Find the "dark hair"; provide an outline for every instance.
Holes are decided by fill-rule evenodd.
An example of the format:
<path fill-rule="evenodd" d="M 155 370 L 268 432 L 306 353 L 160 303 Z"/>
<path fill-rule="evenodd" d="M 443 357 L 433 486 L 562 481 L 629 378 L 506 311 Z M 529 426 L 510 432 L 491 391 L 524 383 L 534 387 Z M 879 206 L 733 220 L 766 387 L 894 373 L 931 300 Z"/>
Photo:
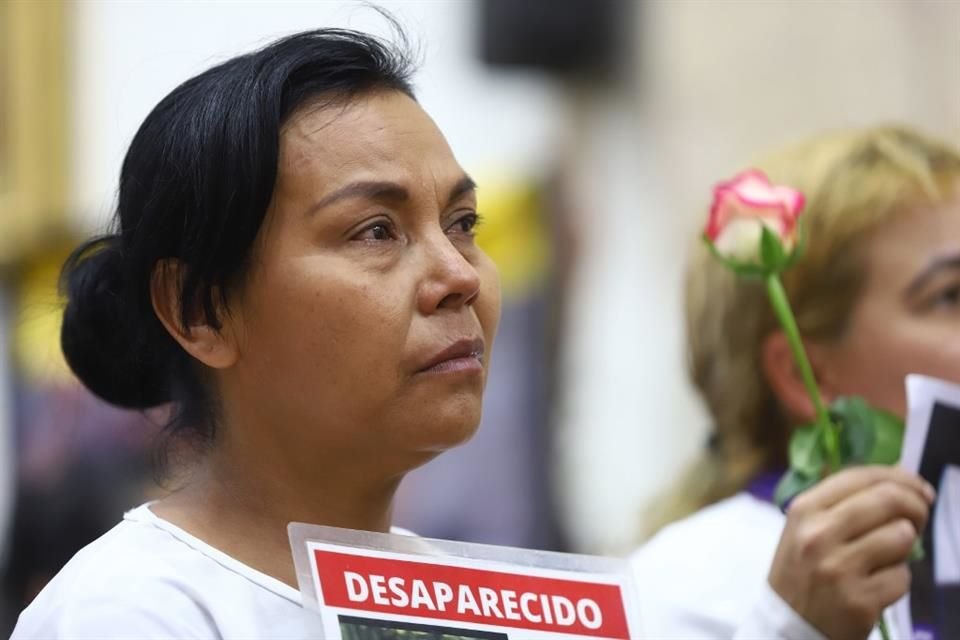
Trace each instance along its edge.
<path fill-rule="evenodd" d="M 174 401 L 177 410 L 171 423 L 176 431 L 186 428 L 208 440 L 215 434 L 212 407 L 198 364 L 184 352 L 159 322 L 151 302 L 151 281 L 157 265 L 170 258 L 180 263 L 181 322 L 186 326 L 189 318 L 203 317 L 209 325 L 219 328 L 218 313 L 230 288 L 244 277 L 251 250 L 274 192 L 282 127 L 297 109 L 323 98 L 325 104 L 346 104 L 365 92 L 394 89 L 414 98 L 409 80 L 414 67 L 403 31 L 388 17 L 396 31 L 398 45 L 350 30 L 320 29 L 288 36 L 257 51 L 228 60 L 181 84 L 162 100 L 147 117 L 133 139 L 122 166 L 113 233 L 88 240 L 74 251 L 64 265 L 60 283 L 67 299 L 61 334 L 61 347 L 72 370 L 93 393 L 117 406 L 144 409 Z"/>

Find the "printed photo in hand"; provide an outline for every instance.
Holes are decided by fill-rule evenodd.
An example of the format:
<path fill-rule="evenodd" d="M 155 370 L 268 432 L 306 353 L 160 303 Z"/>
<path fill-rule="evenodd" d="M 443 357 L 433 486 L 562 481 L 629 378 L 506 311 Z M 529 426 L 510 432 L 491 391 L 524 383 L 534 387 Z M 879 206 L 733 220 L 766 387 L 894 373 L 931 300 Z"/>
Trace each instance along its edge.
<path fill-rule="evenodd" d="M 376 619 L 347 616 L 340 615 L 338 619 L 343 640 L 508 640 L 507 634 L 486 632 L 441 626 L 407 623 Z"/>

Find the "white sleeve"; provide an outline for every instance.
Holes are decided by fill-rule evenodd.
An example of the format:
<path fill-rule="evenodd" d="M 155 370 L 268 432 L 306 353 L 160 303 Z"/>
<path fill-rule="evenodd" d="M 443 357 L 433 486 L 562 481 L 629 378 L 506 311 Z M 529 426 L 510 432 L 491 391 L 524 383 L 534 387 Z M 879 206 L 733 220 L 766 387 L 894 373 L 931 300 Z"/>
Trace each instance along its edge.
<path fill-rule="evenodd" d="M 137 601 L 132 598 L 109 598 L 84 599 L 45 611 L 28 608 L 20 617 L 10 640 L 129 640 L 134 637 L 140 640 L 211 640 L 217 637 L 217 632 L 208 617 L 193 603 L 186 607 L 184 602 Z"/>
<path fill-rule="evenodd" d="M 827 638 L 792 609 L 769 585 L 765 584 L 760 598 L 754 606 L 745 623 L 738 627 L 733 640 L 756 640 L 761 638 L 772 640 L 827 640 Z"/>

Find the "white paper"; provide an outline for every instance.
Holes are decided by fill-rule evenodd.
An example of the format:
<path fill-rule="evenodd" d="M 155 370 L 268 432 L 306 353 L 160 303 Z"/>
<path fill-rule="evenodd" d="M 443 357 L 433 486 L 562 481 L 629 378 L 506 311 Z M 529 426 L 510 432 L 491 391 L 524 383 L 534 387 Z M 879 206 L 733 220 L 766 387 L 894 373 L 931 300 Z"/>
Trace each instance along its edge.
<path fill-rule="evenodd" d="M 288 528 L 304 605 L 321 615 L 326 640 L 428 640 L 441 637 L 445 640 L 498 640 L 551 638 L 624 640 L 640 638 L 637 599 L 629 566 L 626 560 L 446 541 L 400 535 L 374 533 L 292 523 Z"/>
<path fill-rule="evenodd" d="M 900 465 L 920 474 L 938 490 L 937 499 L 931 511 L 931 518 L 924 536 L 925 560 L 912 565 L 913 579 L 910 596 L 901 601 L 896 608 L 897 626 L 901 629 L 913 629 L 913 640 L 942 640 L 960 638 L 960 386 L 942 380 L 911 374 L 907 379 L 908 414 Z"/>

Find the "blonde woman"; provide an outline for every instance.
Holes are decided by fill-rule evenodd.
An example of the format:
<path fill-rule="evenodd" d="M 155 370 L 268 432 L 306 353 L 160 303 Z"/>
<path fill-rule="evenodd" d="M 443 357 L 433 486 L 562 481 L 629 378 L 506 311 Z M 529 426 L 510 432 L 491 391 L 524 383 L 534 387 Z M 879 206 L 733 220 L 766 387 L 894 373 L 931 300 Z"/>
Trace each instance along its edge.
<path fill-rule="evenodd" d="M 805 220 L 808 243 L 801 261 L 785 274 L 785 283 L 819 381 L 828 399 L 842 395 L 858 395 L 903 417 L 905 410 L 904 375 L 914 372 L 960 381 L 960 150 L 907 128 L 890 126 L 827 135 L 783 151 L 760 165 L 773 182 L 792 186 L 806 194 Z M 703 248 L 692 258 L 686 290 L 690 374 L 712 417 L 713 435 L 707 450 L 670 497 L 655 509 L 660 531 L 632 557 L 642 584 L 647 631 L 652 638 L 731 638 L 771 584 L 795 609 L 797 604 L 774 583 L 784 577 L 770 569 L 786 519 L 771 501 L 774 484 L 786 465 L 787 444 L 792 428 L 813 419 L 813 410 L 761 285 L 738 279 L 715 263 Z M 897 524 L 905 540 L 915 533 L 908 523 Z M 814 543 L 818 526 L 826 529 L 825 518 L 807 529 Z M 883 502 L 872 513 L 882 517 Z"/>

